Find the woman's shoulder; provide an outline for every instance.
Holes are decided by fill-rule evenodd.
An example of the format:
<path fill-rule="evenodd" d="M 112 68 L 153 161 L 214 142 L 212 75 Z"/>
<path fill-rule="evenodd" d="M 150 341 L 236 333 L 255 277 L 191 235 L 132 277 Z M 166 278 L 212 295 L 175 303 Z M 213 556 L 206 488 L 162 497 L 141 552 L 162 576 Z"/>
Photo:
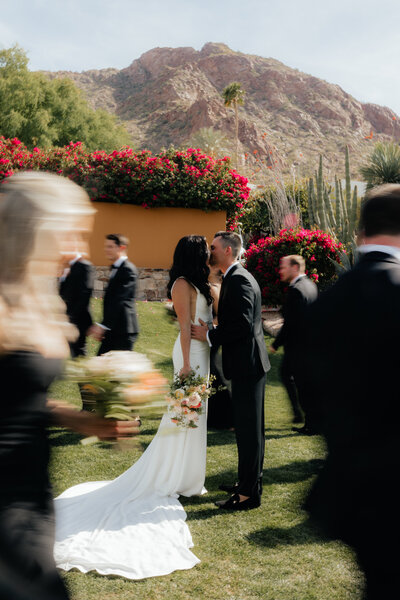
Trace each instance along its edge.
<path fill-rule="evenodd" d="M 173 291 L 178 292 L 187 292 L 189 293 L 198 289 L 189 280 L 182 276 L 179 276 L 172 285 L 171 292 L 172 295 Z"/>

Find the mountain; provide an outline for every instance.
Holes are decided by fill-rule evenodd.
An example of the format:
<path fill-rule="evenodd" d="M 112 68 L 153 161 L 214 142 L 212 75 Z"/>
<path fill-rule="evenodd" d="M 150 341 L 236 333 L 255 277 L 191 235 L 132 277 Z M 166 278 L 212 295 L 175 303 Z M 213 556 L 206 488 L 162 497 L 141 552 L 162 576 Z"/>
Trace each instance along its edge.
<path fill-rule="evenodd" d="M 239 170 L 251 175 L 261 169 L 261 173 L 268 173 L 267 167 L 274 166 L 283 172 L 302 176 L 312 173 L 316 169 L 319 153 L 323 154 L 326 167 L 332 172 L 343 173 L 344 147 L 349 146 L 351 156 L 352 176 L 357 177 L 358 167 L 376 140 L 400 139 L 400 123 L 394 112 L 388 108 L 358 101 L 338 86 L 291 68 L 276 60 L 237 52 L 220 43 L 207 43 L 199 52 L 190 47 L 172 48 L 153 48 L 122 70 L 114 69 L 91 70 L 79 73 L 65 71 L 47 74 L 51 77 L 67 77 L 73 80 L 85 93 L 93 107 L 106 109 L 123 121 L 133 138 L 135 147 L 149 149 L 155 152 L 172 144 L 178 147 L 188 142 L 193 134 L 201 128 L 212 127 L 230 140 L 234 140 L 235 122 L 233 110 L 224 106 L 221 96 L 222 89 L 233 81 L 239 81 L 246 92 L 245 104 L 239 107 L 239 132 L 241 159 Z"/>

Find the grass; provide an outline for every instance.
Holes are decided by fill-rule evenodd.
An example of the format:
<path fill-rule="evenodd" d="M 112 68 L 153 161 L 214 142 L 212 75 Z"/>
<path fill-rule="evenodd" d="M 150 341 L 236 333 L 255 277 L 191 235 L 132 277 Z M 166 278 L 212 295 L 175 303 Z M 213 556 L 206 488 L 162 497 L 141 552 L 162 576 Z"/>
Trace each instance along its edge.
<path fill-rule="evenodd" d="M 219 483 L 236 480 L 236 447 L 233 433 L 209 430 L 206 486 L 209 493 L 203 497 L 182 499 L 195 545 L 194 552 L 202 561 L 195 568 L 166 576 L 131 582 L 120 578 L 70 572 L 64 576 L 73 600 L 189 599 L 220 600 L 356 600 L 361 598 L 363 581 L 350 549 L 339 542 L 325 539 L 307 520 L 307 516 L 301 509 L 301 503 L 324 458 L 324 447 L 321 438 L 299 436 L 291 431 L 291 417 L 289 405 L 278 377 L 278 368 L 281 357 L 280 353 L 272 356 L 272 368 L 269 374 L 266 395 L 266 450 L 263 503 L 260 509 L 242 513 L 223 513 L 214 506 L 213 502 L 226 496 L 218 490 Z M 51 436 L 53 447 L 51 473 L 55 495 L 70 486 L 84 481 L 112 479 L 129 467 L 140 455 L 157 431 L 158 418 L 144 419 L 141 436 L 134 447 L 121 453 L 106 442 L 90 447 L 79 444 L 80 437 L 61 429 L 54 429 Z M 167 318 L 163 304 L 138 302 L 141 332 L 134 350 L 146 353 L 168 378 L 172 375 L 171 351 L 177 333 L 176 326 Z M 57 383 L 52 390 L 53 397 L 69 399 L 79 404 L 76 385 Z M 101 310 L 100 301 L 94 301 L 95 312 Z M 94 343 L 90 351 L 97 350 Z"/>

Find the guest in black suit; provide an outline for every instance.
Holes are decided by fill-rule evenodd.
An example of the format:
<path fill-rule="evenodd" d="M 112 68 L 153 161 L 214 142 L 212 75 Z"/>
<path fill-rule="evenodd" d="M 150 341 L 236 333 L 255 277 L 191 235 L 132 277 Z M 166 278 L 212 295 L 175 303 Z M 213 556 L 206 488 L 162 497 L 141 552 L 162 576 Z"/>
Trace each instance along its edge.
<path fill-rule="evenodd" d="M 323 470 L 317 479 L 306 506 L 312 515 L 332 537 L 341 539 L 355 549 L 360 564 L 366 575 L 366 599 L 373 600 L 398 597 L 398 557 L 392 546 L 394 534 L 399 529 L 398 490 L 400 482 L 399 438 L 400 404 L 399 365 L 400 316 L 400 185 L 388 184 L 374 189 L 366 197 L 361 210 L 359 259 L 354 268 L 345 274 L 310 307 L 309 338 L 309 368 L 320 397 L 323 418 L 322 423 L 328 449 L 328 456 Z"/>
<path fill-rule="evenodd" d="M 135 303 L 135 299 L 138 273 L 136 267 L 129 261 L 126 253 L 129 241 L 126 237 L 119 234 L 110 234 L 106 236 L 105 249 L 106 257 L 112 262 L 109 282 L 105 292 L 103 306 L 103 319 L 101 324 L 93 325 L 90 331 L 91 335 L 102 342 L 98 352 L 99 355 L 112 350 L 132 350 L 139 331 Z"/>
<path fill-rule="evenodd" d="M 60 279 L 59 286 L 60 295 L 66 305 L 67 314 L 70 322 L 76 326 L 79 332 L 79 336 L 77 340 L 69 343 L 72 357 L 86 355 L 86 335 L 92 324 L 92 319 L 89 305 L 93 289 L 94 277 L 94 270 L 92 264 L 88 261 L 83 259 L 81 254 L 77 253 L 69 262 L 65 269 L 63 274 Z"/>
<path fill-rule="evenodd" d="M 280 258 L 280 277 L 283 282 L 288 282 L 289 286 L 282 310 L 284 319 L 284 323 L 270 349 L 274 354 L 280 346 L 284 345 L 284 355 L 281 367 L 281 377 L 291 402 L 294 416 L 293 422 L 302 422 L 302 409 L 305 417 L 305 423 L 304 427 L 293 429 L 307 435 L 311 435 L 317 432 L 317 425 L 312 422 L 313 414 L 309 409 L 311 390 L 306 387 L 302 379 L 301 361 L 304 353 L 304 339 L 303 330 L 306 307 L 317 299 L 318 294 L 317 285 L 305 275 L 305 262 L 302 256 L 291 255 Z"/>
<path fill-rule="evenodd" d="M 262 490 L 262 477 L 265 441 L 264 407 L 265 375 L 270 366 L 265 345 L 261 317 L 261 294 L 258 284 L 251 274 L 239 264 L 238 259 L 241 249 L 241 240 L 237 233 L 221 231 L 216 234 L 211 246 L 210 264 L 218 266 L 224 274 L 218 308 L 218 326 L 210 331 L 203 321 L 200 326 L 192 326 L 192 337 L 201 340 L 208 339 L 211 346 L 222 346 L 222 362 L 224 375 L 231 383 L 234 420 L 238 451 L 238 483 L 233 486 L 222 486 L 224 490 L 233 492 L 232 496 L 226 501 L 216 503 L 220 508 L 230 510 L 244 510 L 259 507 Z"/>

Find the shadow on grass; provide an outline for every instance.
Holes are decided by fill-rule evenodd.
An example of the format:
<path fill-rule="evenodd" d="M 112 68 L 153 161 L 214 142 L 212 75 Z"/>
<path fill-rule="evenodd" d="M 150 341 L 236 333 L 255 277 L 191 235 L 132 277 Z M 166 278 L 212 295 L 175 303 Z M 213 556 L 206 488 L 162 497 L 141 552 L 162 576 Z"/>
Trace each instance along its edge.
<path fill-rule="evenodd" d="M 263 478 L 264 486 L 276 484 L 289 484 L 304 481 L 317 474 L 322 468 L 324 463 L 324 459 L 311 459 L 307 461 L 298 461 L 289 463 L 280 467 L 276 467 L 268 469 L 264 469 Z"/>
<path fill-rule="evenodd" d="M 250 533 L 245 537 L 252 543 L 267 548 L 276 548 L 280 546 L 292 546 L 316 543 L 320 544 L 332 542 L 332 538 L 325 535 L 323 531 L 316 526 L 309 518 L 307 520 L 289 529 L 283 528 L 267 527 L 261 530 Z"/>
<path fill-rule="evenodd" d="M 51 446 L 56 447 L 74 445 L 80 444 L 83 436 L 79 434 L 61 428 L 59 429 L 54 428 L 50 430 L 49 438 Z"/>

